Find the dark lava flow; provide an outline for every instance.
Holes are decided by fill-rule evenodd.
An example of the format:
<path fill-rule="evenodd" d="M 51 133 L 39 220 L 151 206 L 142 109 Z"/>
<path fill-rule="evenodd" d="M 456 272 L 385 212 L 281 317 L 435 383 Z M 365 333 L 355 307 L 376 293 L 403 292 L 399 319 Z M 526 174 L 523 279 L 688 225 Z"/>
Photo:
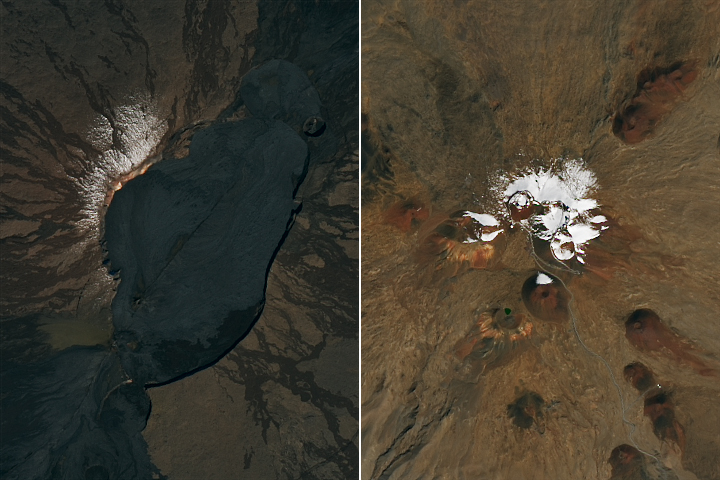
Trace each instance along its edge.
<path fill-rule="evenodd" d="M 612 450 L 611 455 L 608 461 L 612 468 L 611 480 L 642 480 L 650 478 L 647 472 L 643 456 L 636 448 L 626 444 L 622 444 Z"/>
<path fill-rule="evenodd" d="M 698 356 L 692 353 L 696 350 L 689 342 L 665 325 L 657 314 L 649 309 L 638 309 L 629 316 L 625 323 L 626 330 L 625 335 L 629 342 L 640 351 L 669 356 L 675 360 L 690 366 L 703 376 L 717 376 L 717 372 L 704 363 Z"/>
<path fill-rule="evenodd" d="M 630 144 L 635 144 L 642 141 L 651 134 L 657 124 L 666 116 L 688 87 L 697 78 L 698 72 L 695 64 L 678 62 L 666 68 L 658 67 L 645 69 L 638 74 L 637 81 L 637 90 L 634 96 L 618 111 L 613 120 L 613 133 L 624 142 Z"/>
<path fill-rule="evenodd" d="M 4 362 L 5 382 L 15 386 L 3 400 L 3 472 L 10 478 L 82 478 L 90 468 L 111 478 L 148 478 L 154 473 L 141 434 L 150 411 L 150 401 L 143 386 L 169 381 L 197 370 L 220 358 L 247 333 L 262 310 L 267 272 L 298 207 L 293 198 L 307 167 L 307 146 L 292 127 L 302 128 L 302 123 L 289 125 L 271 118 L 300 118 L 320 111 L 319 98 L 303 73 L 289 62 L 273 61 L 247 75 L 241 92 L 264 92 L 262 101 L 245 102 L 255 118 L 234 122 L 218 122 L 194 134 L 188 157 L 163 161 L 130 182 L 116 194 L 106 216 L 106 237 L 112 269 L 119 271 L 121 281 L 113 304 L 114 337 L 112 350 L 94 347 L 72 347 L 43 363 L 19 370 Z M 275 103 L 272 98 L 304 92 L 308 103 Z M 284 77 L 271 88 L 258 84 L 266 73 L 274 77 L 279 70 Z"/>
<path fill-rule="evenodd" d="M 273 61 L 245 76 L 241 92 L 244 102 L 255 118 L 234 122 L 217 123 L 194 134 L 188 157 L 164 161 L 130 182 L 116 195 L 106 217 L 106 237 L 112 268 L 120 270 L 121 282 L 113 303 L 115 341 L 125 368 L 132 378 L 142 383 L 162 383 L 214 361 L 246 333 L 262 309 L 268 267 L 292 221 L 295 193 L 306 171 L 307 146 L 291 127 L 272 118 L 290 118 L 290 126 L 297 127 L 302 122 L 292 122 L 293 117 L 304 119 L 320 110 L 319 97 L 302 71 L 288 62 Z"/>
<path fill-rule="evenodd" d="M 223 34 L 227 21 L 225 8 L 211 2 L 201 15 L 188 4 L 183 47 L 188 58 L 208 57 L 194 65 L 195 84 L 188 91 L 177 89 L 188 96 L 183 115 L 176 114 L 177 96 L 167 123 L 172 135 L 163 160 L 116 192 L 105 219 L 105 237 L 111 272 L 119 272 L 120 281 L 112 307 L 114 331 L 111 346 L 74 346 L 55 352 L 47 346 L 47 336 L 38 330 L 40 314 L 3 316 L 2 342 L 2 443 L 0 453 L 0 477 L 10 479 L 138 479 L 163 478 L 151 462 L 142 435 L 151 407 L 145 387 L 183 377 L 216 361 L 246 335 L 263 309 L 267 273 L 302 204 L 294 198 L 313 157 L 324 158 L 335 153 L 339 142 L 331 123 L 347 113 L 324 111 L 317 91 L 301 68 L 276 57 L 291 59 L 297 53 L 282 32 L 293 31 L 292 42 L 324 42 L 324 30 L 301 33 L 307 25 L 287 15 L 257 31 L 256 69 L 247 73 L 246 63 L 235 75 L 244 79 L 234 102 L 212 122 L 204 122 L 201 130 L 193 122 L 189 155 L 176 159 L 176 145 L 184 141 L 174 122 L 179 118 L 190 120 L 202 108 L 192 103 L 225 86 L 209 70 L 216 67 L 210 59 L 228 54 L 221 43 L 213 43 L 215 33 Z M 90 158 L 99 154 L 73 134 L 65 134 L 63 126 L 37 101 L 23 99 L 19 86 L 7 83 L 3 70 L 3 161 L 30 136 L 51 154 L 71 156 L 81 149 Z M 148 43 L 136 29 L 139 20 L 120 2 L 105 2 L 111 18 L 122 20 L 119 36 L 128 52 L 142 44 L 147 66 L 140 81 L 155 95 L 157 71 L 152 68 Z M 112 94 L 100 82 L 90 83 L 91 74 L 73 62 L 54 69 L 64 76 L 79 77 L 93 109 L 112 118 Z M 71 31 L 88 19 L 53 1 Z M 307 18 L 330 11 L 308 7 L 296 13 Z M 61 62 L 64 52 L 56 52 L 46 44 L 45 52 L 52 62 Z M 274 5 L 260 5 L 260 19 L 282 8 Z M 10 1 L 4 6 L 16 20 L 24 15 Z M 208 50 L 198 53 L 193 42 L 211 41 Z M 103 61 L 110 71 L 118 69 L 108 51 Z M 114 80 L 105 85 L 120 88 L 122 75 L 108 74 Z M 70 221 L 42 235 L 71 229 Z M 69 193 L 68 211 L 78 203 Z M 30 169 L 39 179 L 44 171 Z M 194 38 L 200 32 L 213 38 Z M 341 66 L 325 65 L 329 71 Z"/>

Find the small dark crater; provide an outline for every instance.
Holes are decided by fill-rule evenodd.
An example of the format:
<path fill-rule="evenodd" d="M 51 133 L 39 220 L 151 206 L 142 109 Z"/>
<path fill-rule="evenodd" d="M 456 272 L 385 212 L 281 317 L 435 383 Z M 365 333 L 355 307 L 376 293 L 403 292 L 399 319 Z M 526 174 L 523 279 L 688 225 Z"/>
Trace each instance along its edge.
<path fill-rule="evenodd" d="M 521 296 L 526 307 L 533 316 L 541 320 L 552 322 L 562 322 L 569 319 L 569 307 L 570 295 L 564 286 L 556 277 L 544 272 L 538 272 L 526 280 L 522 287 Z"/>
<path fill-rule="evenodd" d="M 634 388 L 636 388 L 641 393 L 646 391 L 657 384 L 657 382 L 649 368 L 640 362 L 633 362 L 625 367 L 623 372 L 625 380 L 632 384 Z"/>
<path fill-rule="evenodd" d="M 85 480 L 109 480 L 110 476 L 108 470 L 104 466 L 100 465 L 95 465 L 90 467 L 85 470 Z"/>
<path fill-rule="evenodd" d="M 647 309 L 640 309 L 633 311 L 626 321 L 626 329 L 642 330 L 648 326 L 647 324 L 652 323 L 659 322 L 660 320 L 657 314 L 653 310 Z"/>
<path fill-rule="evenodd" d="M 649 309 L 639 309 L 632 312 L 625 322 L 625 333 L 626 337 L 633 346 L 641 350 L 648 351 L 657 351 L 665 347 L 672 351 L 675 349 L 674 337 L 670 332 L 669 328 L 663 324 L 657 313 Z"/>
<path fill-rule="evenodd" d="M 324 120 L 320 117 L 316 116 L 312 116 L 306 120 L 303 126 L 303 131 L 305 135 L 312 137 L 318 137 L 323 134 L 326 128 L 326 124 Z"/>
<path fill-rule="evenodd" d="M 643 457 L 640 451 L 634 447 L 626 444 L 622 444 L 613 449 L 608 461 L 612 469 L 611 480 L 638 478 L 643 479 L 648 478 L 644 463 Z"/>
<path fill-rule="evenodd" d="M 543 411 L 545 406 L 545 402 L 539 394 L 530 391 L 517 398 L 513 403 L 508 405 L 507 409 L 509 417 L 513 419 L 513 424 L 524 429 L 530 429 L 535 423 L 540 429 L 542 434 L 544 430 L 543 426 Z"/>

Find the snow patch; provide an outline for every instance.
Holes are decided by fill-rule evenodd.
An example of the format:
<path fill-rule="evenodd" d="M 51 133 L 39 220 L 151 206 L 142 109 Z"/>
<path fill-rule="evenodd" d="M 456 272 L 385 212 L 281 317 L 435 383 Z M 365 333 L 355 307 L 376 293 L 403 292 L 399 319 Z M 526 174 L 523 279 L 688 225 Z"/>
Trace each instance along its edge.
<path fill-rule="evenodd" d="M 536 278 L 536 284 L 539 285 L 543 285 L 552 283 L 552 279 L 547 275 L 541 272 L 538 274 Z"/>

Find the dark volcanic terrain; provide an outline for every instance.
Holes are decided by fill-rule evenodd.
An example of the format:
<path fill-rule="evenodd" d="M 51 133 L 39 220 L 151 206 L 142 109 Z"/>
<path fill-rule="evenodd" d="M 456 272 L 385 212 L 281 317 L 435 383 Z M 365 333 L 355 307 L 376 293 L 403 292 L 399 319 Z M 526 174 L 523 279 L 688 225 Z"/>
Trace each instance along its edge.
<path fill-rule="evenodd" d="M 0 231 L 2 254 L 2 440 L 0 475 L 7 479 L 248 478 L 352 478 L 357 476 L 358 385 L 357 358 L 358 259 L 357 4 L 342 2 L 166 2 L 150 4 L 108 1 L 102 4 L 49 2 L 3 2 L 1 7 L 2 219 Z"/>

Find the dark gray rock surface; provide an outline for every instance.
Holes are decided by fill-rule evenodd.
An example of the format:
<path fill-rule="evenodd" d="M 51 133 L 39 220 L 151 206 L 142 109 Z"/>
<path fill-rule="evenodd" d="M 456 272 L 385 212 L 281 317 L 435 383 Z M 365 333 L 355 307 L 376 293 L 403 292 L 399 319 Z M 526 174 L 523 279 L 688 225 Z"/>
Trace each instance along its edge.
<path fill-rule="evenodd" d="M 2 367 L 3 396 L 2 401 L 3 444 L 0 474 L 4 478 L 32 479 L 37 478 L 52 478 L 63 479 L 92 478 L 87 472 L 106 475 L 96 478 L 149 478 L 155 470 L 152 466 L 141 434 L 150 411 L 150 401 L 142 385 L 132 382 L 123 371 L 118 356 L 100 347 L 71 347 L 41 362 L 19 365 L 11 361 L 4 361 Z"/>
<path fill-rule="evenodd" d="M 305 120 L 316 115 L 320 115 L 320 99 L 317 92 L 303 71 L 297 66 L 285 61 L 271 60 L 260 68 L 252 70 L 242 80 L 240 94 L 247 108 L 253 115 L 264 118 L 282 119 L 294 128 L 304 124 Z"/>
<path fill-rule="evenodd" d="M 358 118 L 357 5 L 341 2 L 288 2 L 261 3 L 258 22 L 260 26 L 255 59 L 259 65 L 270 65 L 275 58 L 285 59 L 306 73 L 322 102 L 321 114 L 327 129 L 318 137 L 306 137 L 309 153 L 308 175 L 297 193 L 303 205 L 270 270 L 264 312 L 249 334 L 218 363 L 180 381 L 147 390 L 154 406 L 144 433 L 153 463 L 172 480 L 244 478 L 253 479 L 358 479 L 359 417 L 358 366 L 358 213 L 359 207 Z M 302 127 L 302 117 L 287 123 L 296 131 Z"/>
<path fill-rule="evenodd" d="M 245 334 L 259 314 L 263 305 L 266 273 L 286 231 L 290 227 L 295 204 L 292 198 L 306 170 L 307 149 L 305 143 L 284 123 L 249 119 L 238 122 L 218 123 L 193 135 L 189 157 L 165 160 L 130 182 L 116 194 L 106 217 L 106 236 L 112 268 L 120 270 L 121 282 L 113 304 L 115 339 L 128 373 L 142 383 L 162 383 L 216 360 Z"/>
<path fill-rule="evenodd" d="M 44 308 L 74 312 L 80 296 L 95 297 L 94 284 L 106 291 L 108 286 L 98 265 L 103 255 L 94 237 L 98 234 L 98 212 L 110 182 L 127 173 L 148 157 L 162 150 L 183 127 L 215 119 L 235 98 L 242 76 L 250 70 L 253 50 L 250 39 L 257 28 L 257 5 L 253 2 L 231 2 L 167 0 L 150 4 L 134 0 L 110 0 L 101 2 L 23 1 L 7 0 L 0 7 L 2 47 L 0 51 L 0 76 L 2 181 L 1 190 L 4 221 L 0 233 L 2 244 L 3 295 L 0 304 L 0 316 L 22 316 Z M 108 325 L 94 314 L 101 308 L 88 306 L 87 318 L 93 315 L 95 324 Z"/>

